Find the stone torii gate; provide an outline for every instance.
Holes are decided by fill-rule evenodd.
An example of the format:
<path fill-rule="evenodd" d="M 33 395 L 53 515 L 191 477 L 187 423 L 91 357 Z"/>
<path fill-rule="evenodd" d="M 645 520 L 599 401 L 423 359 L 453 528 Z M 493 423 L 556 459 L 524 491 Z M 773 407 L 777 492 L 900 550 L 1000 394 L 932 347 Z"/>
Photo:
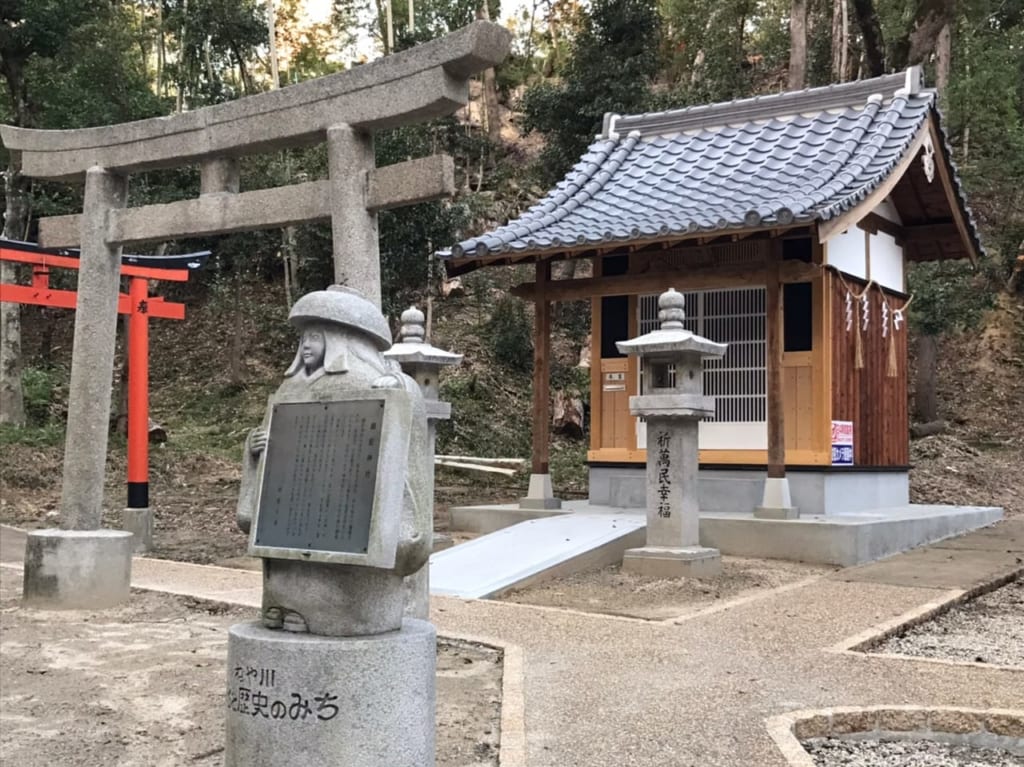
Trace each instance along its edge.
<path fill-rule="evenodd" d="M 447 115 L 468 101 L 468 78 L 502 61 L 509 50 L 510 34 L 498 25 L 479 20 L 443 38 L 348 71 L 196 111 L 117 125 L 65 131 L 46 131 L 0 126 L 4 146 L 21 155 L 23 173 L 31 177 L 85 183 L 83 214 L 40 219 L 40 243 L 49 247 L 81 246 L 81 267 L 73 352 L 61 506 L 61 529 L 31 535 L 26 550 L 25 599 L 58 607 L 103 607 L 127 599 L 130 570 L 130 533 L 100 530 L 122 247 L 149 242 L 271 228 L 330 219 L 332 226 L 335 282 L 353 287 L 380 306 L 380 277 L 377 212 L 451 195 L 455 189 L 452 158 L 436 156 L 375 168 L 373 132 Z M 239 191 L 239 156 L 316 144 L 326 141 L 330 171 L 327 179 L 255 191 Z M 127 208 L 128 178 L 133 172 L 200 164 L 201 190 L 198 199 Z"/>

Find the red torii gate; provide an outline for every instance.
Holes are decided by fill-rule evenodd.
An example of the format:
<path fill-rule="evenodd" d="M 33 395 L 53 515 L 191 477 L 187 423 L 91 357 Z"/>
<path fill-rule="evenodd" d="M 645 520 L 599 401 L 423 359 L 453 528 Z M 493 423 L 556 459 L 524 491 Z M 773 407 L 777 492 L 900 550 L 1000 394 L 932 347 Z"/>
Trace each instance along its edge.
<path fill-rule="evenodd" d="M 208 251 L 178 256 L 122 256 L 121 274 L 129 278 L 129 293 L 119 293 L 118 312 L 129 315 L 128 384 L 128 430 L 127 508 L 144 509 L 149 507 L 148 461 L 149 385 L 148 354 L 148 318 L 185 319 L 185 305 L 149 295 L 148 280 L 188 281 L 190 272 L 202 267 L 209 255 Z M 78 295 L 75 291 L 50 288 L 49 275 L 51 268 L 79 269 L 78 250 L 43 248 L 33 243 L 0 239 L 0 260 L 33 265 L 31 286 L 0 283 L 0 301 L 68 309 L 76 309 Z"/>

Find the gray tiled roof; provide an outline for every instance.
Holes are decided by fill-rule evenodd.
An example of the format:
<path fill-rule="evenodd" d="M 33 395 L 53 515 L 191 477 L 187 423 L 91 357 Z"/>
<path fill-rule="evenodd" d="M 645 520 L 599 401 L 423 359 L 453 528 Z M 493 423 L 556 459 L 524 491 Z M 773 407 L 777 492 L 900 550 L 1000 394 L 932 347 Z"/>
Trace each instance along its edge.
<path fill-rule="evenodd" d="M 906 73 L 828 87 L 651 114 L 606 117 L 605 129 L 566 177 L 548 195 L 512 222 L 439 253 L 442 258 L 479 258 L 601 246 L 622 242 L 668 238 L 739 228 L 783 226 L 831 219 L 854 207 L 884 181 L 904 155 L 935 107 L 935 91 L 920 88 L 920 71 L 916 67 Z M 949 161 L 948 147 L 936 148 L 936 161 Z M 957 182 L 960 208 L 971 221 Z"/>

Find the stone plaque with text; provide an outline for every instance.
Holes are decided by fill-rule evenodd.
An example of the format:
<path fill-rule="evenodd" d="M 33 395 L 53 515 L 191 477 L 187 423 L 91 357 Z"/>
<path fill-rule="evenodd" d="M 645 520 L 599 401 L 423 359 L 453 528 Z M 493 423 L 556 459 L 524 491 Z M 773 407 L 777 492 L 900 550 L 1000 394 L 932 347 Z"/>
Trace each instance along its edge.
<path fill-rule="evenodd" d="M 258 506 L 252 538 L 253 552 L 261 555 L 338 561 L 336 557 L 313 556 L 313 552 L 335 554 L 366 555 L 370 546 L 385 425 L 386 398 L 376 398 L 323 402 L 277 403 L 273 406 Z"/>

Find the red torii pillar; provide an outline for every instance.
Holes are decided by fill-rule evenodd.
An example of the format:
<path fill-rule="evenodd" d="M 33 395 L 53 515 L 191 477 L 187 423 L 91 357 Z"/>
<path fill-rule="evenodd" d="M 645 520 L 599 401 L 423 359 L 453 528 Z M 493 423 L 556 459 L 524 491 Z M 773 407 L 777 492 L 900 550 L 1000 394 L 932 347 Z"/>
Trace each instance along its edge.
<path fill-rule="evenodd" d="M 129 279 L 129 293 L 119 295 L 118 312 L 129 316 L 128 341 L 128 448 L 126 529 L 136 534 L 135 550 L 150 549 L 152 537 L 152 517 L 149 511 L 148 452 L 149 434 L 148 371 L 148 321 L 150 317 L 183 320 L 186 306 L 149 295 L 148 280 L 188 281 L 189 269 L 157 266 L 142 266 L 124 263 L 120 272 Z M 0 301 L 72 309 L 78 304 L 76 291 L 55 289 L 49 286 L 50 268 L 78 269 L 79 259 L 59 251 L 48 251 L 33 244 L 0 240 L 0 260 L 31 264 L 33 271 L 31 286 L 0 283 Z M 162 258 L 173 264 L 179 264 L 191 257 L 146 257 L 124 256 L 123 261 L 158 261 Z M 194 258 L 200 263 L 209 254 L 195 254 Z"/>

